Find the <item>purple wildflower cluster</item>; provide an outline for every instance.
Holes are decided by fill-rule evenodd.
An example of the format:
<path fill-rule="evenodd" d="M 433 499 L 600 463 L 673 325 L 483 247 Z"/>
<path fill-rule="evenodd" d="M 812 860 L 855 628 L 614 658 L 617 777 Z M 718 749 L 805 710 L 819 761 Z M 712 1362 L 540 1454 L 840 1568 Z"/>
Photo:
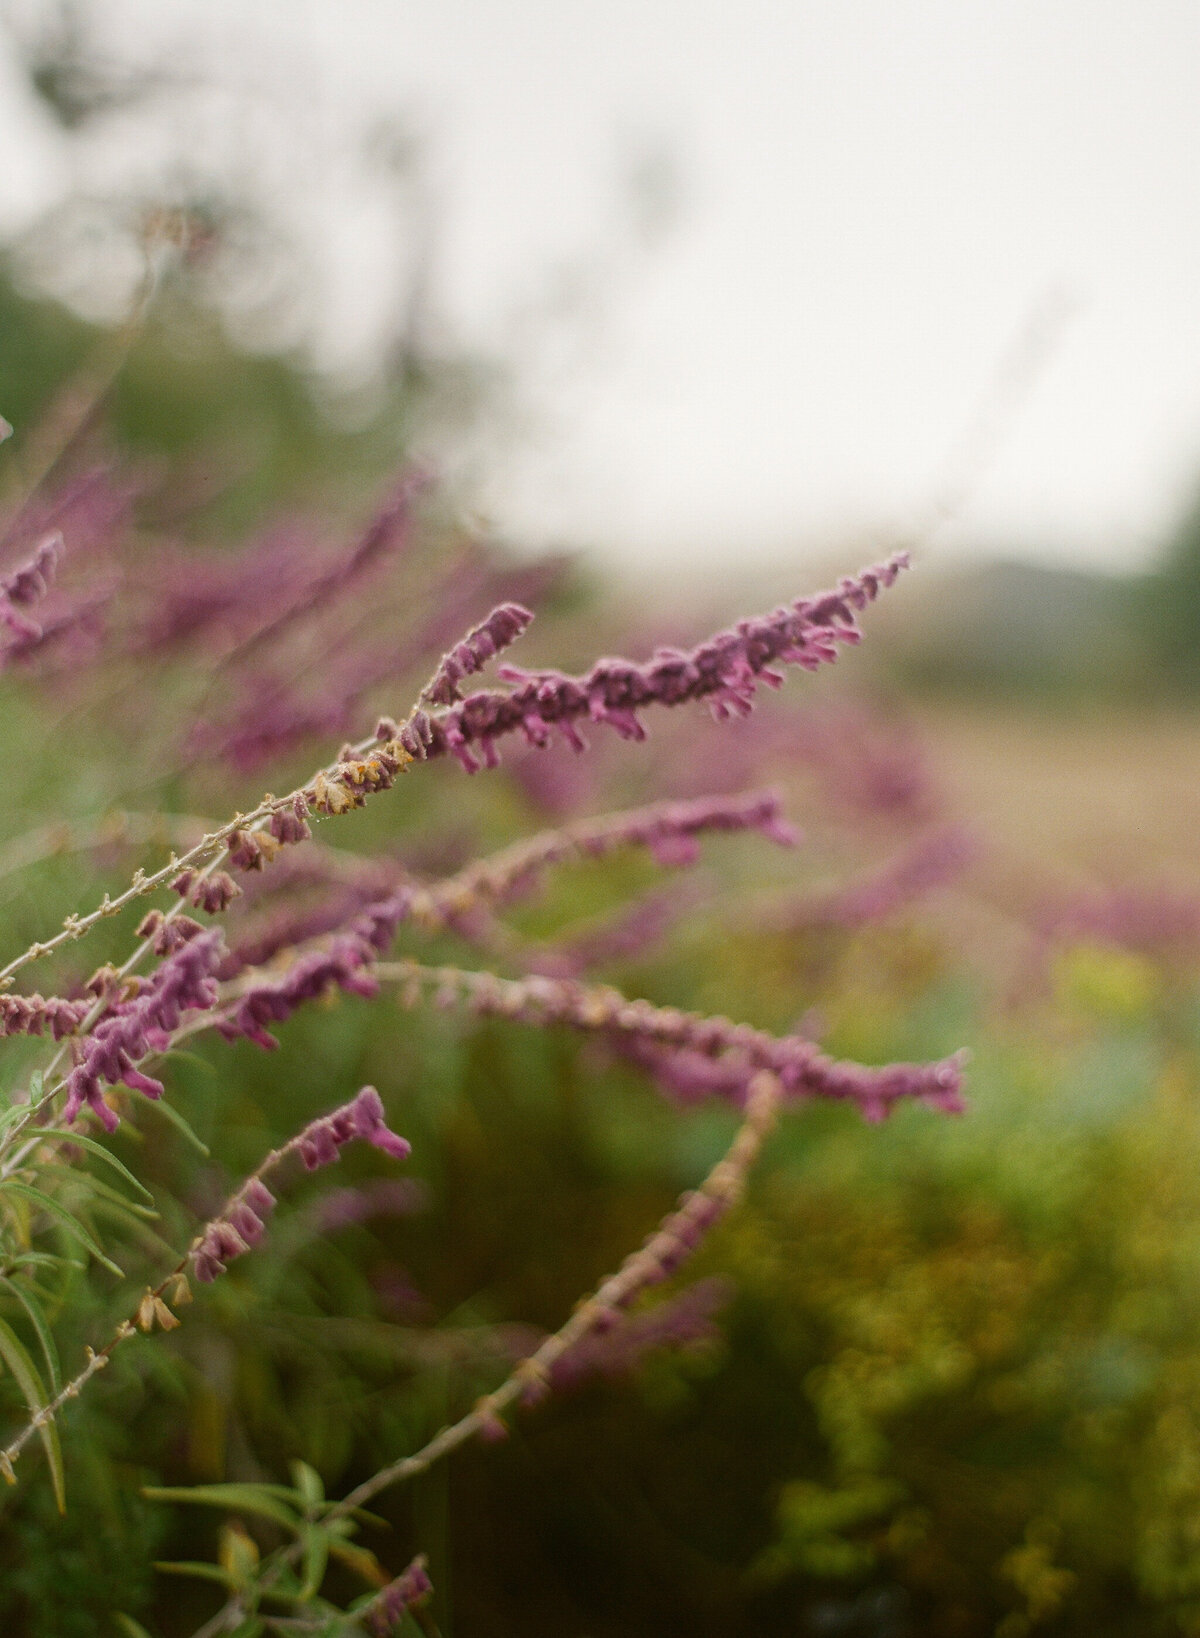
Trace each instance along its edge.
<path fill-rule="evenodd" d="M 605 1036 L 623 1053 L 643 1065 L 681 1102 L 714 1096 L 742 1104 L 755 1077 L 767 1070 L 777 1077 L 784 1094 L 791 1099 L 818 1098 L 853 1103 L 868 1121 L 881 1121 L 897 1102 L 914 1099 L 951 1114 L 963 1111 L 961 1054 L 930 1064 L 897 1063 L 875 1068 L 830 1059 L 811 1041 L 797 1035 L 778 1037 L 720 1016 L 705 1016 L 631 999 L 613 988 L 539 976 L 513 981 L 447 967 L 422 969 L 411 963 L 395 969 L 404 982 L 403 998 L 411 1004 L 419 1000 L 424 979 L 444 1004 L 463 1003 L 480 1016 L 500 1016 L 538 1025 L 559 1023 Z"/>
<path fill-rule="evenodd" d="M 211 1009 L 219 999 L 215 973 L 223 953 L 220 930 L 197 930 L 194 936 L 160 964 L 154 974 L 128 999 L 113 998 L 87 1038 L 76 1041 L 77 1060 L 66 1081 L 67 1098 L 63 1116 L 69 1124 L 86 1104 L 110 1132 L 116 1129 L 120 1118 L 103 1098 L 103 1086 L 123 1083 L 155 1100 L 163 1095 L 163 1084 L 139 1071 L 136 1061 L 151 1053 L 166 1051 L 186 1012 Z"/>
<path fill-rule="evenodd" d="M 189 1253 L 194 1276 L 203 1283 L 214 1281 L 232 1259 L 245 1253 L 263 1237 L 266 1219 L 277 1202 L 262 1177 L 277 1167 L 290 1153 L 297 1153 L 309 1171 L 337 1161 L 344 1145 L 359 1138 L 396 1160 L 408 1159 L 412 1145 L 389 1129 L 382 1101 L 375 1087 L 365 1085 L 353 1099 L 330 1114 L 314 1120 L 279 1150 L 273 1152 L 232 1196 L 219 1216 L 209 1222 Z"/>
<path fill-rule="evenodd" d="M 718 1275 L 688 1284 L 675 1295 L 640 1313 L 609 1317 L 608 1323 L 597 1326 L 563 1353 L 548 1372 L 548 1383 L 553 1391 L 566 1391 L 594 1378 L 618 1379 L 632 1374 L 654 1350 L 662 1348 L 680 1349 L 714 1343 L 720 1334 L 715 1318 L 731 1299 L 732 1282 Z"/>
<path fill-rule="evenodd" d="M 450 705 L 461 698 L 458 684 L 467 676 L 481 671 L 491 659 L 521 636 L 533 619 L 532 613 L 520 604 L 509 602 L 497 607 L 459 643 L 443 656 L 422 697 L 433 705 Z"/>
<path fill-rule="evenodd" d="M 43 636 L 43 627 L 24 611 L 41 602 L 50 588 L 60 559 L 63 543 L 61 535 L 53 534 L 41 541 L 31 558 L 6 576 L 0 576 L 0 623 L 6 626 L 20 643 L 36 642 Z"/>
<path fill-rule="evenodd" d="M 438 717 L 417 712 L 400 735 L 405 748 L 416 758 L 453 754 L 468 772 L 497 765 L 496 740 L 519 729 L 532 746 L 545 746 L 556 726 L 574 750 L 586 748 L 577 724 L 581 719 L 607 724 L 624 739 L 640 740 L 646 737 L 638 713 L 651 705 L 675 706 L 706 698 L 718 720 L 748 715 L 759 683 L 782 686 L 778 664 L 794 664 L 811 671 L 836 659 L 840 644 L 858 642 L 860 635 L 856 617 L 909 563 L 905 553 L 841 581 L 837 589 L 742 622 L 691 650 L 660 649 L 643 665 L 621 659 L 601 659 L 585 675 L 573 676 L 553 670 L 530 672 L 502 666 L 499 676 L 515 685 L 511 692 L 489 690 L 470 695 Z"/>
<path fill-rule="evenodd" d="M 414 761 L 452 755 L 469 771 L 496 764 L 499 740 L 518 733 L 536 749 L 556 736 L 581 751 L 585 722 L 607 725 L 622 740 L 643 740 L 645 710 L 706 701 L 719 722 L 748 716 L 761 686 L 780 687 L 785 665 L 815 671 L 860 637 L 856 618 L 907 565 L 903 553 L 820 594 L 742 621 L 691 648 L 657 648 L 646 662 L 606 657 L 580 675 L 499 666 L 500 686 L 463 695 L 462 687 L 522 635 L 533 618 L 516 589 L 547 569 L 516 571 L 423 514 L 424 473 L 406 472 L 367 526 L 331 556 L 301 522 L 232 555 L 191 559 L 165 540 L 160 580 L 147 572 L 129 611 L 106 603 L 123 570 L 115 534 L 134 497 L 104 478 L 69 502 L 94 528 L 94 573 L 72 548 L 70 592 L 40 625 L 27 612 L 49 596 L 62 542 L 48 534 L 27 562 L 0 581 L 0 625 L 11 638 L 4 657 L 44 650 L 56 630 L 81 632 L 90 600 L 104 604 L 103 655 L 124 665 L 204 643 L 209 663 L 181 766 L 211 754 L 246 769 L 313 732 L 351 734 L 367 691 L 443 656 L 407 719 L 388 718 L 284 797 L 267 796 L 225 823 L 196 822 L 196 841 L 0 971 L 0 990 L 16 972 L 149 891 L 174 889 L 175 902 L 143 918 L 136 955 L 65 997 L 0 995 L 0 1034 L 47 1034 L 67 1043 L 16 1129 L 77 1121 L 86 1109 L 111 1133 L 120 1123 L 106 1090 L 122 1085 L 159 1099 L 165 1087 L 144 1065 L 201 1029 L 275 1048 L 275 1031 L 298 1007 L 340 991 L 368 998 L 396 979 L 407 1002 L 426 996 L 485 1015 L 586 1031 L 648 1069 L 675 1098 L 724 1097 L 743 1112 L 728 1153 L 553 1336 L 543 1338 L 505 1384 L 414 1456 L 376 1474 L 334 1510 L 347 1513 L 394 1477 L 420 1468 L 468 1436 L 501 1434 L 503 1411 L 590 1375 L 626 1373 L 652 1348 L 710 1340 L 726 1286 L 704 1280 L 649 1311 L 630 1313 L 640 1297 L 670 1281 L 737 1199 L 782 1099 L 846 1100 L 874 1120 L 908 1097 L 947 1111 L 961 1108 L 960 1061 L 868 1067 L 832 1061 L 810 1040 L 637 1000 L 574 976 L 591 964 L 637 950 L 669 921 L 677 905 L 661 898 L 637 901 L 617 921 L 541 947 L 502 923 L 502 910 L 557 865 L 637 846 L 664 867 L 693 864 L 706 834 L 755 832 L 782 846 L 798 840 L 773 792 L 682 797 L 545 832 L 485 859 L 452 845 L 420 874 L 406 854 L 363 860 L 327 844 L 320 822 L 362 806 Z M 379 1092 L 369 1086 L 270 1153 L 201 1230 L 172 1273 L 143 1296 L 136 1319 L 144 1332 L 179 1324 L 170 1304 L 186 1301 L 189 1274 L 208 1284 L 262 1240 L 276 1201 L 274 1172 L 291 1156 L 311 1171 L 335 1163 L 348 1143 L 362 1140 L 394 1161 L 407 1159 L 411 1146 L 389 1127 Z M 467 938 L 525 973 L 517 978 L 383 961 L 402 927 Z M 413 1210 L 417 1188 L 340 1190 L 306 1221 L 318 1235 L 384 1210 Z M 420 1558 L 353 1614 L 367 1632 L 390 1633 L 431 1588 Z M 444 605 L 428 607 L 414 571 L 431 520 Z M 368 586 L 389 645 L 370 647 L 344 594 Z M 922 857 L 890 884 L 891 897 L 920 890 L 945 862 Z M 129 1321 L 58 1397 L 65 1403 L 136 1327 Z M 186 913 L 231 910 L 231 939 Z M 466 602 L 493 611 L 456 643 Z M 888 789 L 877 805 L 912 812 L 913 798 Z M 13 537 L 22 551 L 33 545 L 31 512 Z M 8 1470 L 34 1425 L 2 1451 Z M 404 566 L 388 602 L 385 569 Z M 70 1052 L 71 1066 L 60 1083 L 51 1076 Z M 149 951 L 158 964 L 136 976 Z"/>
<path fill-rule="evenodd" d="M 413 1606 L 428 1597 L 433 1589 L 427 1570 L 427 1559 L 422 1555 L 414 1559 L 400 1575 L 384 1586 L 359 1615 L 359 1621 L 371 1638 L 388 1638 L 397 1630 L 405 1615 Z"/>
<path fill-rule="evenodd" d="M 267 1026 L 284 1022 L 299 1006 L 337 989 L 371 999 L 379 990 L 372 970 L 381 955 L 389 948 L 397 929 L 411 909 L 412 891 L 403 888 L 355 914 L 347 925 L 323 947 L 301 952 L 278 978 L 261 979 L 251 984 L 241 995 L 235 1007 L 217 1025 L 227 1040 L 244 1036 L 269 1051 L 278 1045 Z"/>
<path fill-rule="evenodd" d="M 225 1271 L 228 1262 L 250 1250 L 265 1234 L 265 1220 L 274 1209 L 276 1198 L 259 1177 L 253 1177 L 247 1181 L 230 1200 L 221 1216 L 208 1224 L 190 1252 L 193 1273 L 201 1283 L 210 1283 Z"/>
<path fill-rule="evenodd" d="M 90 1003 L 86 1001 L 75 1001 L 60 997 L 46 998 L 39 994 L 25 996 L 0 994 L 0 1036 L 26 1035 L 41 1036 L 47 1029 L 54 1040 L 60 1041 L 74 1033 L 90 1009 Z"/>

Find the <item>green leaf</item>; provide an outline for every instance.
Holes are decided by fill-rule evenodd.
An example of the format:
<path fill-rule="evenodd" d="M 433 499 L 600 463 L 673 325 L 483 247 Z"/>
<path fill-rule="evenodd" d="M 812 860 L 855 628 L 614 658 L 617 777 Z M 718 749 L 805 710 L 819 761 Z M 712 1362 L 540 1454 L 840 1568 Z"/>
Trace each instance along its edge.
<path fill-rule="evenodd" d="M 38 1267 L 57 1270 L 67 1267 L 79 1270 L 86 1270 L 86 1263 L 54 1254 L 29 1250 L 12 1253 L 4 1259 L 10 1269 L 21 1267 Z"/>
<path fill-rule="evenodd" d="M 90 1254 L 107 1269 L 119 1276 L 123 1276 L 123 1270 L 103 1253 L 102 1249 L 83 1225 L 59 1202 L 30 1184 L 11 1179 L 4 1184 L 4 1191 L 26 1199 L 56 1219 L 69 1235 L 79 1241 Z"/>
<path fill-rule="evenodd" d="M 182 1136 L 206 1158 L 210 1156 L 211 1150 L 197 1135 L 182 1114 L 164 1097 L 157 1100 L 150 1100 L 147 1106 L 162 1115 L 179 1130 Z"/>
<path fill-rule="evenodd" d="M 294 1460 L 290 1465 L 297 1492 L 307 1507 L 317 1508 L 325 1499 L 323 1482 L 316 1470 L 302 1460 Z"/>
<path fill-rule="evenodd" d="M 127 1638 L 152 1638 L 148 1630 L 133 1618 L 118 1611 L 113 1617 Z"/>
<path fill-rule="evenodd" d="M 304 1547 L 302 1565 L 303 1578 L 300 1594 L 301 1601 L 307 1601 L 318 1593 L 324 1578 L 329 1556 L 329 1537 L 317 1527 L 309 1526 L 302 1531 Z"/>
<path fill-rule="evenodd" d="M 0 1353 L 20 1388 L 32 1417 L 42 1410 L 48 1399 L 43 1382 L 22 1344 L 8 1325 L 0 1320 Z M 65 1482 L 57 1428 L 52 1421 L 38 1428 L 38 1434 L 46 1453 L 59 1512 L 65 1513 Z"/>
<path fill-rule="evenodd" d="M 57 1351 L 50 1328 L 37 1298 L 33 1292 L 25 1289 L 6 1275 L 0 1277 L 0 1285 L 10 1291 L 24 1309 L 37 1335 L 48 1370 L 53 1391 L 57 1393 L 61 1387 L 60 1368 Z"/>
<path fill-rule="evenodd" d="M 92 1138 L 77 1132 L 59 1129 L 45 1129 L 41 1135 L 46 1139 L 61 1138 L 69 1140 L 72 1144 L 95 1156 L 116 1170 L 140 1193 L 148 1200 L 153 1200 L 152 1194 L 123 1162 L 101 1143 Z"/>
<path fill-rule="evenodd" d="M 105 1199 L 125 1213 L 143 1220 L 157 1220 L 160 1215 L 155 1208 L 134 1200 L 93 1175 L 59 1162 L 51 1162 L 38 1169 L 41 1177 L 63 1177 L 78 1184 L 81 1189 L 86 1189 L 98 1197 Z"/>
<path fill-rule="evenodd" d="M 191 1487 L 144 1487 L 142 1492 L 148 1499 L 213 1506 L 232 1512 L 256 1513 L 280 1523 L 294 1535 L 298 1532 L 301 1522 L 297 1515 L 279 1499 L 279 1492 L 283 1487 L 237 1483 L 228 1483 Z M 284 1490 L 284 1494 L 294 1500 L 294 1492 Z"/>
<path fill-rule="evenodd" d="M 234 1584 L 228 1572 L 216 1565 L 204 1562 L 192 1561 L 155 1561 L 154 1568 L 162 1573 L 193 1577 L 216 1582 L 232 1591 Z"/>
<path fill-rule="evenodd" d="M 29 1105 L 23 1102 L 8 1106 L 0 1115 L 0 1136 L 29 1113 Z"/>
<path fill-rule="evenodd" d="M 377 1588 L 383 1575 L 382 1567 L 373 1552 L 357 1544 L 330 1541 L 329 1549 L 332 1556 Z"/>

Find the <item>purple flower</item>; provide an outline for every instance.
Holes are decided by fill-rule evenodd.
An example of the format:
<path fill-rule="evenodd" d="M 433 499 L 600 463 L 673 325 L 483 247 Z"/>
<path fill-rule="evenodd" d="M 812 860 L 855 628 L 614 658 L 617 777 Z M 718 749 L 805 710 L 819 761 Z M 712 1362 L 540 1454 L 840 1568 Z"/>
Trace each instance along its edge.
<path fill-rule="evenodd" d="M 582 749 L 585 743 L 576 724 L 582 719 L 609 725 L 623 738 L 639 740 L 646 737 L 638 713 L 650 705 L 674 706 L 706 698 L 718 720 L 750 712 L 758 683 L 781 686 L 778 664 L 796 664 L 811 671 L 835 659 L 840 645 L 860 639 L 855 615 L 896 579 L 909 560 L 901 553 L 884 564 L 843 580 L 837 589 L 744 621 L 689 651 L 662 649 L 642 665 L 622 659 L 601 659 L 583 676 L 570 676 L 557 671 L 528 672 L 504 666 L 499 675 L 515 685 L 511 692 L 483 691 L 469 696 L 437 717 L 416 713 L 400 738 L 411 754 L 430 757 L 452 753 L 470 773 L 480 768 L 477 750 L 488 767 L 496 764 L 495 741 L 519 729 L 532 745 L 543 746 L 556 726 L 573 748 Z"/>
<path fill-rule="evenodd" d="M 354 1138 L 361 1138 L 395 1159 L 405 1160 L 411 1152 L 411 1145 L 387 1128 L 382 1101 L 374 1087 L 368 1086 L 362 1089 L 355 1099 L 330 1115 L 313 1122 L 293 1141 L 307 1169 L 313 1170 L 337 1160 L 341 1147 Z"/>
<path fill-rule="evenodd" d="M 642 1313 L 630 1316 L 617 1311 L 611 1324 L 595 1326 L 557 1359 L 549 1371 L 548 1384 L 553 1391 L 567 1389 L 596 1376 L 612 1379 L 630 1375 L 651 1351 L 662 1347 L 679 1348 L 714 1342 L 719 1335 L 715 1315 L 730 1302 L 732 1282 L 718 1276 L 689 1284 L 672 1298 Z"/>
<path fill-rule="evenodd" d="M 14 605 L 26 607 L 41 601 L 53 580 L 63 549 L 62 534 L 53 534 L 41 541 L 30 559 L 7 576 L 0 576 L 0 598 Z"/>
<path fill-rule="evenodd" d="M 520 604 L 508 602 L 498 606 L 456 646 L 443 656 L 430 682 L 421 697 L 436 705 L 448 705 L 462 698 L 457 685 L 467 676 L 479 672 L 491 659 L 521 636 L 533 619 L 532 613 Z"/>
<path fill-rule="evenodd" d="M 311 830 L 307 822 L 307 805 L 302 795 L 297 794 L 290 807 L 280 809 L 272 814 L 268 827 L 270 835 L 282 845 L 295 845 L 311 838 Z"/>
<path fill-rule="evenodd" d="M 0 996 L 0 1036 L 23 1035 L 40 1036 L 47 1027 L 54 1040 L 61 1040 L 73 1033 L 90 1009 L 91 1002 L 80 1000 L 73 1001 L 58 997 L 45 998 L 39 994 L 27 996 L 4 994 Z"/>
<path fill-rule="evenodd" d="M 230 1198 L 220 1215 L 209 1222 L 191 1249 L 190 1255 L 196 1278 L 206 1284 L 225 1271 L 228 1262 L 245 1253 L 263 1237 L 266 1220 L 276 1200 L 263 1181 L 263 1174 L 278 1166 L 289 1153 L 298 1153 L 309 1171 L 336 1161 L 346 1143 L 360 1138 L 398 1161 L 408 1158 L 412 1146 L 388 1128 L 382 1101 L 374 1087 L 364 1086 L 351 1102 L 312 1122 L 280 1149 L 272 1152 L 248 1181 Z"/>
<path fill-rule="evenodd" d="M 190 1253 L 196 1279 L 208 1284 L 224 1271 L 229 1260 L 244 1253 L 260 1240 L 265 1232 L 265 1220 L 275 1206 L 275 1198 L 259 1177 L 252 1177 L 231 1198 L 221 1216 L 209 1223 Z"/>
<path fill-rule="evenodd" d="M 685 1102 L 716 1095 L 741 1105 L 760 1070 L 775 1074 L 786 1097 L 797 1099 L 814 1097 L 854 1103 L 868 1121 L 882 1120 L 898 1101 L 915 1099 L 946 1112 L 962 1112 L 962 1055 L 928 1064 L 899 1063 L 875 1067 L 831 1060 L 814 1043 L 798 1035 L 776 1036 L 720 1016 L 705 1016 L 628 998 L 610 987 L 542 977 L 513 980 L 446 967 L 423 970 L 412 965 L 405 1000 L 416 1001 L 422 976 L 437 984 L 436 997 L 450 1005 L 461 1000 L 481 1016 L 497 1015 L 538 1025 L 560 1023 L 606 1037 L 617 1049 L 654 1073 L 668 1090 Z"/>
<path fill-rule="evenodd" d="M 371 1638 L 387 1638 L 395 1632 L 408 1610 L 431 1593 L 432 1584 L 428 1575 L 424 1555 L 413 1560 L 400 1576 L 387 1584 L 358 1615 Z"/>
<path fill-rule="evenodd" d="M 189 867 L 181 872 L 171 884 L 172 890 L 195 906 L 211 914 L 223 912 L 233 899 L 241 895 L 242 889 L 226 871 L 218 871 L 205 875 Z"/>
<path fill-rule="evenodd" d="M 369 970 L 388 947 L 411 906 L 412 890 L 401 886 L 392 896 L 374 903 L 353 917 L 349 925 L 323 949 L 303 952 L 279 978 L 261 982 L 244 993 L 233 1013 L 217 1027 L 229 1039 L 245 1036 L 268 1050 L 278 1045 L 266 1026 L 285 1021 L 299 1006 L 337 988 L 369 998 L 377 994 L 378 984 Z"/>
<path fill-rule="evenodd" d="M 68 1095 L 63 1117 L 70 1124 L 86 1104 L 109 1131 L 115 1130 L 120 1119 L 103 1099 L 103 1085 L 124 1084 L 157 1100 L 165 1090 L 161 1082 L 145 1075 L 136 1066 L 138 1060 L 151 1053 L 166 1051 L 186 1012 L 213 1008 L 219 996 L 214 975 L 224 952 L 220 931 L 214 927 L 195 936 L 165 960 L 131 999 L 112 1003 L 108 1012 L 78 1046 L 77 1062 L 65 1081 Z"/>

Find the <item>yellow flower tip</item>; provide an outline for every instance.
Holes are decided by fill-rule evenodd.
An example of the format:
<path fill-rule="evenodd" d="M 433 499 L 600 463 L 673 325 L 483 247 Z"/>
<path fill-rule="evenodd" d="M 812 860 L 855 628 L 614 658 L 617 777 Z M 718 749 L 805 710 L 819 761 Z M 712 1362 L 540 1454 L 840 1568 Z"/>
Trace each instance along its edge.
<path fill-rule="evenodd" d="M 181 1322 L 161 1298 L 156 1296 L 153 1300 L 153 1308 L 154 1316 L 162 1330 L 168 1331 L 178 1327 Z"/>
<path fill-rule="evenodd" d="M 187 1277 L 182 1271 L 171 1277 L 167 1294 L 168 1301 L 177 1306 L 181 1306 L 192 1301 L 192 1295 Z"/>
<path fill-rule="evenodd" d="M 318 773 L 309 789 L 305 793 L 312 807 L 318 811 L 330 815 L 338 815 L 357 805 L 355 798 L 342 783 L 329 780 L 323 773 Z"/>

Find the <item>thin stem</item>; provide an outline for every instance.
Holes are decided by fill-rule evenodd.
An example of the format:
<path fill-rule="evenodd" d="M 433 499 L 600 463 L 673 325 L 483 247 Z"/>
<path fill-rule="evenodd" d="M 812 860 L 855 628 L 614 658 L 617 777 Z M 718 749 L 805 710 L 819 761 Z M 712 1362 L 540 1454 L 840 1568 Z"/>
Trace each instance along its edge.
<path fill-rule="evenodd" d="M 64 822 L 41 826 L 13 840 L 0 849 L 0 879 L 51 858 L 96 850 L 110 846 L 140 846 L 152 844 L 192 847 L 196 835 L 203 835 L 213 822 L 184 814 L 156 814 L 114 809 L 97 822 L 74 825 Z"/>
<path fill-rule="evenodd" d="M 138 1322 L 150 1330 L 157 1305 L 162 1303 L 169 1288 L 173 1289 L 172 1300 L 179 1302 L 191 1300 L 186 1277 L 188 1265 L 212 1224 L 223 1220 L 252 1183 L 261 1182 L 289 1156 L 299 1150 L 311 1128 L 307 1126 L 279 1148 L 271 1151 L 229 1197 L 219 1213 L 201 1229 L 175 1264 L 154 1287 L 148 1287 L 139 1302 L 137 1320 L 125 1319 L 99 1350 L 88 1348 L 85 1367 L 47 1405 L 43 1407 L 0 1452 L 0 1476 L 15 1484 L 13 1466 L 24 1447 L 38 1430 L 52 1420 L 67 1402 L 77 1397 L 90 1378 L 106 1366 L 112 1354 L 121 1343 L 137 1334 Z"/>
<path fill-rule="evenodd" d="M 540 1399 L 547 1391 L 550 1372 L 567 1351 L 625 1307 L 645 1288 L 662 1279 L 694 1250 L 705 1232 L 740 1198 L 747 1177 L 777 1117 L 783 1090 L 776 1076 L 763 1071 L 750 1084 L 743 1120 L 724 1154 L 693 1193 L 686 1195 L 640 1248 L 625 1259 L 619 1269 L 578 1305 L 563 1326 L 513 1369 L 508 1378 L 461 1419 L 443 1428 L 418 1451 L 386 1466 L 349 1493 L 323 1516 L 326 1524 L 346 1516 L 394 1484 L 416 1476 L 477 1435 L 497 1432 L 500 1413 L 519 1401 Z M 213 1617 L 193 1634 L 193 1638 L 216 1638 L 247 1610 L 240 1595 L 233 1596 Z M 259 1579 L 256 1590 L 259 1596 L 277 1582 L 287 1568 L 297 1562 L 304 1548 L 299 1540 L 280 1553 Z"/>

